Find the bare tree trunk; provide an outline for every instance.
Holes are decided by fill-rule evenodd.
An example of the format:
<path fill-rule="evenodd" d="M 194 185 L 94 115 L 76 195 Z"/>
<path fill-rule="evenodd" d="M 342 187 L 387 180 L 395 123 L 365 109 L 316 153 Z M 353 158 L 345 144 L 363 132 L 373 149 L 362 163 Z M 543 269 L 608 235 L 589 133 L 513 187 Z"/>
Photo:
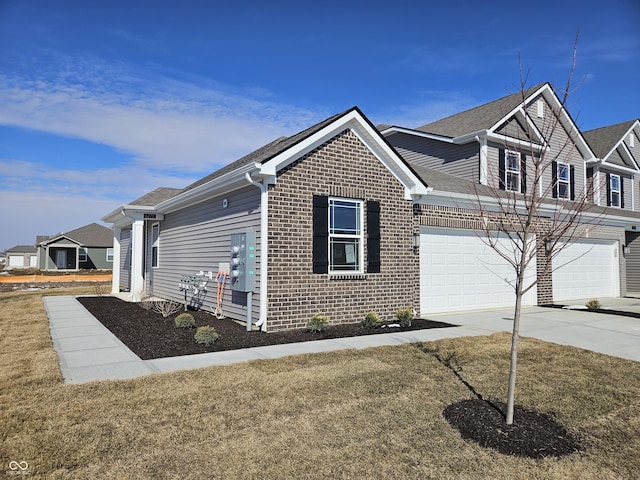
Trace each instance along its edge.
<path fill-rule="evenodd" d="M 522 295 L 521 291 L 522 289 L 520 282 L 517 285 L 516 302 L 514 313 L 514 319 L 512 335 L 512 340 L 510 356 L 510 368 L 508 382 L 507 402 L 506 421 L 506 425 L 512 425 L 514 416 L 515 394 L 516 379 L 518 346 L 519 334 L 519 329 L 521 309 Z"/>

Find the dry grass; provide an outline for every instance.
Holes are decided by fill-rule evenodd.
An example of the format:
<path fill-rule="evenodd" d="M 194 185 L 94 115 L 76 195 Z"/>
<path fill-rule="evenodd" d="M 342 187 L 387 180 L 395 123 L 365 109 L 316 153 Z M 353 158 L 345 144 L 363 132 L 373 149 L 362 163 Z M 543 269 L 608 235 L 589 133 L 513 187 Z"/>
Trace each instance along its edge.
<path fill-rule="evenodd" d="M 151 376 L 127 381 L 96 382 L 84 385 L 63 385 L 39 292 L 0 294 L 0 459 L 6 471 L 9 461 L 27 461 L 32 478 L 147 478 L 294 479 L 318 478 L 371 479 L 398 478 L 468 479 L 487 478 L 534 479 L 626 479 L 640 476 L 640 371 L 638 363 L 527 339 L 522 339 L 518 402 L 541 411 L 556 411 L 558 419 L 572 431 L 581 433 L 589 446 L 585 452 L 560 459 L 537 461 L 505 456 L 463 441 L 440 414 L 449 403 L 472 396 L 467 388 L 426 350 L 435 349 L 443 356 L 455 355 L 462 377 L 485 397 L 505 397 L 509 335 L 445 340 L 419 346 L 412 345 L 309 355 Z"/>

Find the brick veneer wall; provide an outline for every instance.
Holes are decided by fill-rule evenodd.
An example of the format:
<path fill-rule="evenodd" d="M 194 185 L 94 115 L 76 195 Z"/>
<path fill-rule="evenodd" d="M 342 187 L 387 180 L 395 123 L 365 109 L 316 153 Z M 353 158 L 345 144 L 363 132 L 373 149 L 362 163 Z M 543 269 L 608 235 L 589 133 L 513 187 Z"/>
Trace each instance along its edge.
<path fill-rule="evenodd" d="M 359 139 L 351 130 L 345 130 L 315 150 L 278 172 L 277 183 L 269 188 L 268 229 L 269 233 L 268 310 L 267 329 L 273 331 L 304 327 L 313 314 L 321 313 L 330 317 L 332 323 L 353 323 L 361 321 L 368 312 L 374 310 L 383 318 L 390 319 L 399 308 L 408 307 L 418 308 L 419 276 L 418 258 L 412 247 L 413 220 L 412 202 L 404 199 L 404 188 Z M 313 195 L 323 195 L 380 201 L 381 273 L 365 273 L 357 276 L 347 275 L 313 274 L 312 269 L 312 203 Z M 366 272 L 366 220 L 365 223 L 364 263 Z"/>

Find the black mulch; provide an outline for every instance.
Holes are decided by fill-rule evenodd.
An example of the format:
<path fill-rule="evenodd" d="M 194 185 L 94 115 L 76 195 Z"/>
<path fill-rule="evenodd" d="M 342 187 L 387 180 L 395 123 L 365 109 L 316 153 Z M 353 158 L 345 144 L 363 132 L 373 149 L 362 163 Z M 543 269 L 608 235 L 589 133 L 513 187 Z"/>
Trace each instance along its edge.
<path fill-rule="evenodd" d="M 640 313 L 636 312 L 618 310 L 606 308 L 599 309 L 574 309 L 571 311 L 583 312 L 587 312 L 605 314 L 620 316 L 624 316 L 634 318 L 640 318 Z M 557 308 L 561 309 L 566 307 L 566 305 L 558 304 L 549 304 L 547 305 L 543 305 L 544 307 L 553 308 Z"/>
<path fill-rule="evenodd" d="M 166 318 L 155 312 L 141 308 L 138 304 L 123 301 L 113 297 L 79 297 L 78 301 L 109 330 L 143 360 L 246 348 L 327 339 L 387 333 L 391 331 L 404 331 L 450 327 L 455 326 L 446 323 L 420 319 L 414 319 L 411 326 L 406 328 L 391 327 L 374 329 L 365 328 L 358 324 L 329 325 L 322 333 L 311 333 L 302 328 L 284 332 L 267 333 L 258 331 L 246 332 L 246 326 L 229 319 L 218 319 L 209 313 L 202 311 L 190 311 L 196 321 L 195 328 L 189 329 L 176 328 L 174 321 L 179 312 Z M 212 346 L 197 344 L 193 338 L 197 327 L 210 324 L 222 336 Z"/>
<path fill-rule="evenodd" d="M 547 457 L 563 457 L 583 449 L 579 440 L 561 425 L 555 421 L 552 415 L 539 413 L 517 405 L 514 409 L 514 421 L 511 425 L 507 425 L 505 419 L 506 405 L 501 402 L 491 402 L 479 399 L 467 399 L 448 406 L 442 414 L 450 424 L 459 431 L 463 439 L 474 441 L 483 447 L 491 448 L 504 454 L 539 459 Z"/>

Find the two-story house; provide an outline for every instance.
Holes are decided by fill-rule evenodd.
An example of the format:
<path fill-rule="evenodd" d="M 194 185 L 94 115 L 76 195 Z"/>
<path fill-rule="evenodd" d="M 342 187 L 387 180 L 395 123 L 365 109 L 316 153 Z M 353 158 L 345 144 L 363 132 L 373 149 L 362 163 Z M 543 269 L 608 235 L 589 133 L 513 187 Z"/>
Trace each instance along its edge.
<path fill-rule="evenodd" d="M 386 126 L 376 128 L 356 106 L 293 135 L 276 140 L 180 190 L 160 188 L 107 214 L 102 220 L 114 225 L 114 255 L 113 292 L 127 290 L 134 301 L 149 295 L 182 302 L 181 275 L 203 272 L 221 281 L 199 290 L 197 305 L 270 331 L 301 327 L 316 313 L 327 314 L 334 323 L 360 322 L 370 310 L 390 319 L 398 308 L 412 307 L 422 315 L 446 311 L 511 306 L 514 300 L 514 270 L 476 235 L 482 226 L 497 219 L 495 192 L 516 197 L 537 188 L 549 199 L 545 214 L 550 216 L 596 190 L 587 177 L 599 160 L 548 83 L 415 129 Z M 547 241 L 536 236 L 527 278 L 539 281 L 524 297 L 525 306 L 589 297 L 618 296 L 626 291 L 625 234 L 640 225 L 640 216 L 632 210 L 633 194 L 622 209 L 593 204 L 584 237 L 551 260 L 546 253 Z M 553 159 L 541 170 L 535 169 L 541 157 Z"/>

